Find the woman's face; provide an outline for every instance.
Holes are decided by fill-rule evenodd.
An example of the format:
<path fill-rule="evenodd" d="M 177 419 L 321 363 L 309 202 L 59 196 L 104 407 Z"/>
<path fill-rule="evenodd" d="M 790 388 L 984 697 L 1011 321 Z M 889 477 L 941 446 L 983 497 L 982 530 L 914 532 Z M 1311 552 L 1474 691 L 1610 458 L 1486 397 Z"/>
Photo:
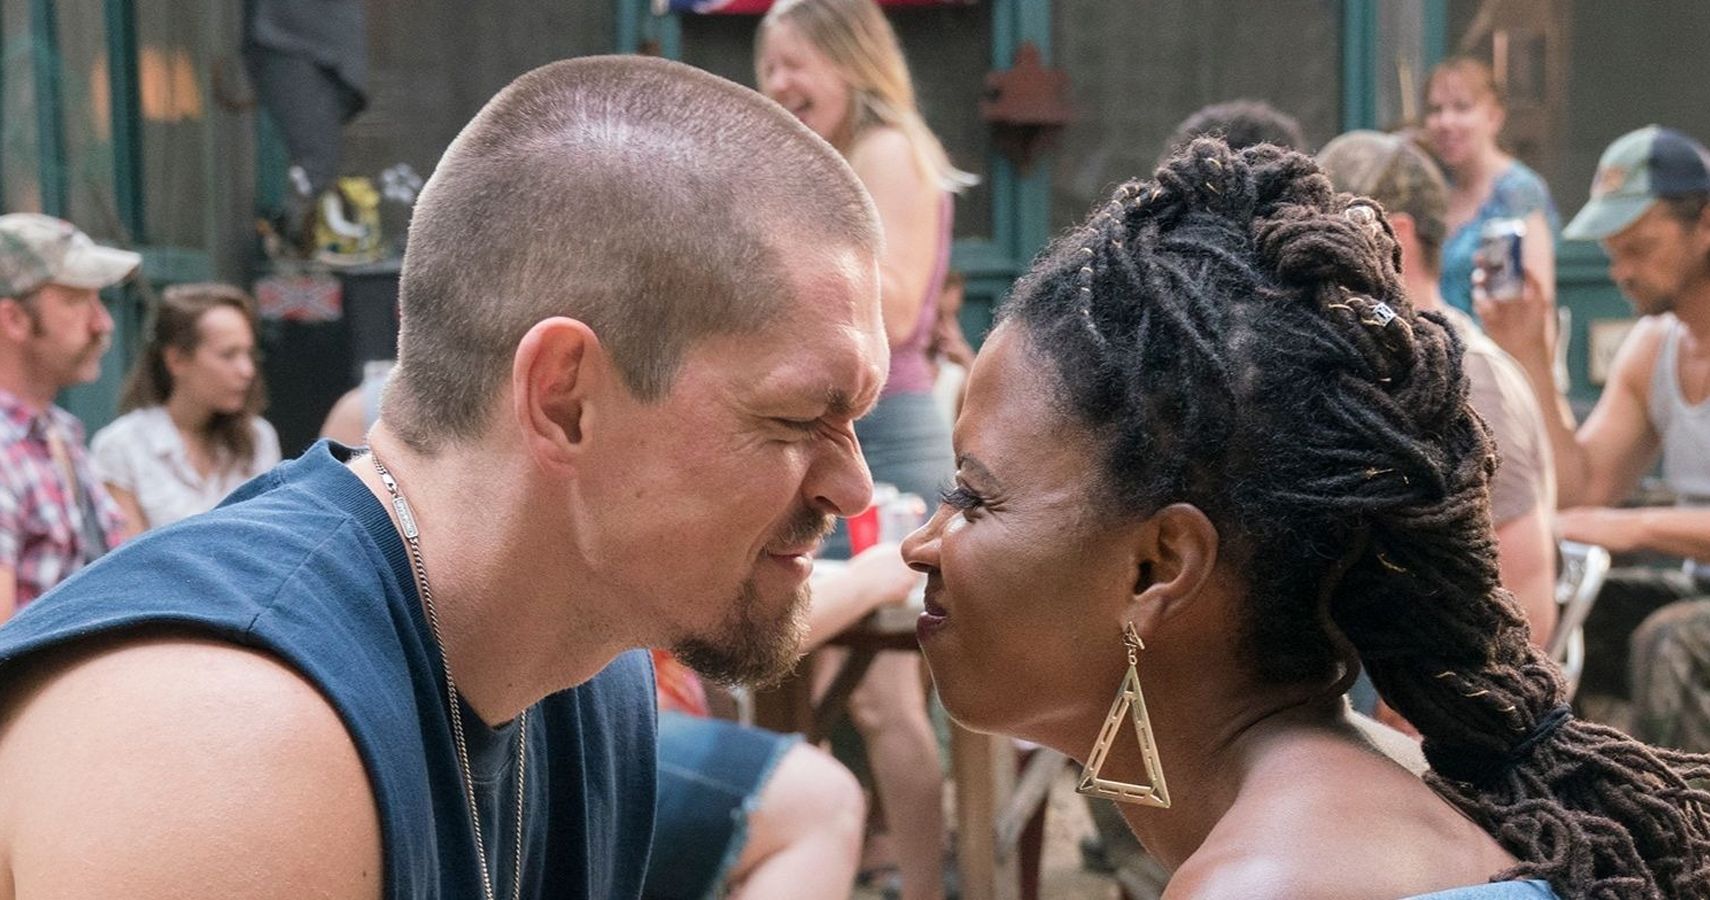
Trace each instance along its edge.
<path fill-rule="evenodd" d="M 909 564 L 928 573 L 927 609 L 919 625 L 919 640 L 946 708 L 960 722 L 978 730 L 1012 734 L 1047 743 L 1085 741 L 1087 717 L 1101 718 L 1110 699 L 1103 686 L 1114 683 L 1126 662 L 1121 640 L 1122 613 L 1134 587 L 1133 557 L 1121 526 L 1108 525 L 1093 511 L 1099 451 L 1091 433 L 1055 410 L 1051 365 L 1034 352 L 1021 328 L 1008 324 L 993 333 L 973 363 L 964 407 L 954 428 L 958 467 L 956 482 L 928 524 L 908 538 L 902 549 Z"/>
<path fill-rule="evenodd" d="M 1464 74 L 1447 70 L 1431 81 L 1427 94 L 1426 134 L 1434 153 L 1443 164 L 1451 168 L 1458 168 L 1495 147 L 1504 119 L 1503 111 L 1492 96 Z"/>
<path fill-rule="evenodd" d="M 233 307 L 221 305 L 205 311 L 197 322 L 198 342 L 193 352 L 186 354 L 170 347 L 166 352 L 166 363 L 173 380 L 173 395 L 189 401 L 198 408 L 215 413 L 236 413 L 242 411 L 256 373 L 254 336 L 246 317 Z"/>
<path fill-rule="evenodd" d="M 757 66 L 760 91 L 784 107 L 823 139 L 833 140 L 848 120 L 851 106 L 851 89 L 828 58 L 789 23 L 779 19 L 767 27 L 759 46 Z"/>

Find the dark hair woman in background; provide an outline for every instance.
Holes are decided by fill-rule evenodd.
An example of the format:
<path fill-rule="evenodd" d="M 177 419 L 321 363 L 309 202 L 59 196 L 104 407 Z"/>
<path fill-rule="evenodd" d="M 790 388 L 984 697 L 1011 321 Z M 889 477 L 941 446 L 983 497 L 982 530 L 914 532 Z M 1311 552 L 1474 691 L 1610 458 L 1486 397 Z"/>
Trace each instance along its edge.
<path fill-rule="evenodd" d="M 212 508 L 238 486 L 281 460 L 276 430 L 260 416 L 266 393 L 257 369 L 255 315 L 252 301 L 242 290 L 226 284 L 174 285 L 165 291 L 149 322 L 145 346 L 130 372 L 121 399 L 122 416 L 95 434 L 91 447 L 97 470 L 137 531 L 161 526 Z"/>

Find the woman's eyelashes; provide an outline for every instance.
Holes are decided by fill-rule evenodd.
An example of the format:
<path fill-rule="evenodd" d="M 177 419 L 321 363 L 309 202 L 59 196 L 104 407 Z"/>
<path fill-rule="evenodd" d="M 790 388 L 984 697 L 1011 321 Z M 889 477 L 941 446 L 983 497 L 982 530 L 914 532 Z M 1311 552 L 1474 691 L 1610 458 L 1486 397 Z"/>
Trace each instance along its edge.
<path fill-rule="evenodd" d="M 983 498 L 964 485 L 959 483 L 940 492 L 940 502 L 953 508 L 966 513 L 976 510 L 984 506 L 985 502 Z"/>

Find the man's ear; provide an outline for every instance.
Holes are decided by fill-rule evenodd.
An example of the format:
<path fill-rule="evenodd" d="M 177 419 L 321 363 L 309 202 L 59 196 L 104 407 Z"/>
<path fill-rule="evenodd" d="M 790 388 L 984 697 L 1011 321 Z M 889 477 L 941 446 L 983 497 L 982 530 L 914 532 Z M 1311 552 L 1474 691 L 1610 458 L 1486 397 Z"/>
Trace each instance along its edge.
<path fill-rule="evenodd" d="M 35 330 L 34 318 L 23 300 L 10 297 L 0 297 L 0 333 L 13 343 L 21 343 L 32 335 Z"/>
<path fill-rule="evenodd" d="M 1190 504 L 1178 503 L 1163 507 L 1139 527 L 1134 539 L 1134 580 L 1130 602 L 1130 617 L 1144 638 L 1153 633 L 1165 622 L 1197 598 L 1212 574 L 1218 558 L 1219 536 L 1215 527 L 1201 510 Z"/>
<path fill-rule="evenodd" d="M 588 400 L 600 381 L 608 375 L 608 360 L 595 334 L 585 323 L 566 317 L 552 317 L 537 323 L 521 338 L 514 356 L 511 377 L 513 415 L 530 455 L 540 462 L 553 467 L 571 467 L 586 443 L 593 416 Z"/>
<path fill-rule="evenodd" d="M 1395 234 L 1398 242 L 1417 241 L 1417 224 L 1412 215 L 1405 212 L 1388 211 L 1386 214 L 1391 227 Z"/>
<path fill-rule="evenodd" d="M 1705 248 L 1710 245 L 1710 203 L 1706 203 L 1693 227 L 1691 236 L 1700 255 L 1704 252 Z"/>

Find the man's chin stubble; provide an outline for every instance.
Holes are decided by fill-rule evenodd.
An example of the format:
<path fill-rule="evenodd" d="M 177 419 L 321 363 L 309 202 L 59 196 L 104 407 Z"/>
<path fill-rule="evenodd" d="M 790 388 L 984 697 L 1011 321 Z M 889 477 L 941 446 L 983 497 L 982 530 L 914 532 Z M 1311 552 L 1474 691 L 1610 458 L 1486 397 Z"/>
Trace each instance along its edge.
<path fill-rule="evenodd" d="M 758 595 L 752 584 L 747 584 L 733 605 L 734 613 L 716 635 L 710 638 L 693 638 L 679 643 L 672 651 L 679 659 L 707 680 L 727 686 L 743 685 L 760 689 L 774 685 L 792 673 L 801 654 L 806 632 L 806 611 L 811 598 L 808 586 L 804 585 L 793 592 L 788 607 L 779 615 L 767 618 L 761 610 Z"/>

